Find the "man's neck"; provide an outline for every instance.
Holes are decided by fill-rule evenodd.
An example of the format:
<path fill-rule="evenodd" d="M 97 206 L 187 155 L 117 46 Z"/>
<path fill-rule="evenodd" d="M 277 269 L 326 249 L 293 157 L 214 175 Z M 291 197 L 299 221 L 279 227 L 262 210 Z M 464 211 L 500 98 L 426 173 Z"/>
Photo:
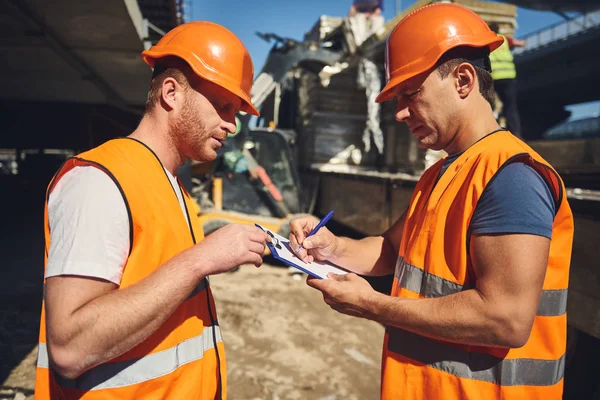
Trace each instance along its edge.
<path fill-rule="evenodd" d="M 444 149 L 450 155 L 464 152 L 475 143 L 489 134 L 501 128 L 494 117 L 493 113 L 489 107 L 481 106 L 483 107 L 475 107 L 471 109 L 463 116 L 453 139 Z"/>
<path fill-rule="evenodd" d="M 177 148 L 176 144 L 168 133 L 167 122 L 164 118 L 157 118 L 152 115 L 146 114 L 136 129 L 129 137 L 139 140 L 153 150 L 165 169 L 167 169 L 174 177 L 178 167 L 183 164 L 183 159 Z"/>

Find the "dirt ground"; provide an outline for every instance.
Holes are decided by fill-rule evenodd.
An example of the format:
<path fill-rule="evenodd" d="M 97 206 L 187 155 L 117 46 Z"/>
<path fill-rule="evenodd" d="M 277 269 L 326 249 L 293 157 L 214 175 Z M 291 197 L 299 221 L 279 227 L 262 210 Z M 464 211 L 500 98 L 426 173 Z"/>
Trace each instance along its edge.
<path fill-rule="evenodd" d="M 244 265 L 236 272 L 211 277 L 211 283 L 217 306 L 219 319 L 226 347 L 228 370 L 228 397 L 232 400 L 269 400 L 300 399 L 330 400 L 377 399 L 379 395 L 381 347 L 384 329 L 379 324 L 342 315 L 331 310 L 323 301 L 320 293 L 306 285 L 304 276 L 294 275 L 286 268 L 264 264 L 260 269 Z M 10 372 L 0 388 L 0 399 L 16 399 L 21 400 L 33 398 L 34 370 L 37 348 L 33 348 Z"/>
<path fill-rule="evenodd" d="M 334 312 L 323 302 L 321 293 L 305 285 L 305 277 L 296 275 L 296 280 L 287 268 L 243 266 L 238 272 L 212 277 L 211 281 L 218 309 L 219 321 L 222 326 L 228 361 L 228 388 L 231 399 L 317 399 L 328 400 L 377 399 L 379 394 L 381 349 L 384 328 L 375 322 L 350 317 Z"/>

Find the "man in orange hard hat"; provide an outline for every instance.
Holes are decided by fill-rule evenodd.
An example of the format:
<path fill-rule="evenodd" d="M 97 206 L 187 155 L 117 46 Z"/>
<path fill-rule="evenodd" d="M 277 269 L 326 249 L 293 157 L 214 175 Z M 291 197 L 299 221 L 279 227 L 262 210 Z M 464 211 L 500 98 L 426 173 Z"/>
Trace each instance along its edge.
<path fill-rule="evenodd" d="M 360 46 L 369 37 L 382 31 L 384 26 L 384 19 L 382 15 L 383 4 L 383 0 L 353 0 L 348 13 L 348 21 L 354 37 L 355 45 Z"/>
<path fill-rule="evenodd" d="M 562 395 L 566 340 L 566 302 L 573 229 L 573 220 L 561 178 L 551 166 L 530 147 L 497 124 L 492 111 L 493 82 L 490 73 L 489 55 L 504 39 L 492 32 L 480 17 L 464 7 L 449 3 L 438 3 L 415 10 L 398 23 L 388 39 L 386 59 L 387 84 L 376 101 L 397 100 L 397 120 L 406 123 L 423 148 L 446 151 L 449 155 L 428 169 L 416 185 L 407 211 L 384 235 L 355 240 L 336 236 L 325 228 L 306 238 L 319 221 L 309 217 L 292 220 L 291 248 L 302 244 L 297 256 L 308 262 L 313 259 L 328 260 L 360 275 L 382 275 L 395 273 L 391 294 L 375 292 L 367 281 L 355 274 L 331 275 L 329 280 L 308 279 L 308 284 L 322 292 L 325 300 L 333 309 L 346 314 L 371 319 L 386 325 L 382 365 L 382 399 L 560 399 Z"/>
<path fill-rule="evenodd" d="M 248 52 L 240 40 L 226 28 L 210 22 L 190 22 L 177 27 L 165 35 L 156 45 L 142 53 L 142 59 L 154 69 L 144 115 L 137 129 L 127 138 L 115 139 L 69 160 L 59 170 L 48 187 L 45 215 L 46 250 L 45 293 L 42 310 L 35 392 L 36 399 L 226 399 L 225 354 L 215 308 L 207 277 L 229 270 L 243 263 L 261 264 L 267 235 L 258 228 L 245 225 L 229 225 L 215 232 L 205 239 L 190 197 L 176 177 L 176 170 L 185 160 L 211 161 L 229 133 L 236 132 L 235 114 L 240 111 L 258 115 L 250 99 L 253 65 Z"/>

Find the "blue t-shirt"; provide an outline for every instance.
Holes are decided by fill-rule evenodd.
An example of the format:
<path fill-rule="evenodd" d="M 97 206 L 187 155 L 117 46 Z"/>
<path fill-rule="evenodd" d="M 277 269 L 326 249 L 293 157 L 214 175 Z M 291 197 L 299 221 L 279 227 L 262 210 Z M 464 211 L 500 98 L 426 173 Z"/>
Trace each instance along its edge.
<path fill-rule="evenodd" d="M 513 234 L 517 233 L 543 236 L 551 239 L 553 222 L 556 212 L 556 208 L 552 194 L 547 184 L 533 168 L 521 162 L 514 162 L 504 167 L 487 186 L 482 194 L 471 221 L 470 234 Z M 390 296 L 394 274 L 377 277 L 363 276 L 375 290 Z M 462 153 L 446 157 L 439 176 L 443 174 L 451 163 L 457 159 Z"/>
<path fill-rule="evenodd" d="M 556 207 L 553 196 L 546 182 L 533 168 L 521 162 L 514 162 L 504 167 L 487 186 L 482 194 L 470 224 L 470 234 L 494 234 L 517 233 L 543 236 L 551 239 L 553 222 L 556 212 Z M 440 176 L 445 172 L 449 165 L 457 159 L 462 153 L 447 157 L 444 161 Z"/>

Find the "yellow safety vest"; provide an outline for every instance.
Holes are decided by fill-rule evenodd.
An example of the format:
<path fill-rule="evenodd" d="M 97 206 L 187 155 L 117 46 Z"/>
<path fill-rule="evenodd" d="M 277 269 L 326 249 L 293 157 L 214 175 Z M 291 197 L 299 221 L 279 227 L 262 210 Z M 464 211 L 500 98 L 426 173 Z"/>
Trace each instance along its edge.
<path fill-rule="evenodd" d="M 492 71 L 491 75 L 494 80 L 511 79 L 516 79 L 516 71 L 513 59 L 513 56 L 509 47 L 507 38 L 503 36 L 504 40 L 501 46 L 492 52 L 490 56 Z"/>

